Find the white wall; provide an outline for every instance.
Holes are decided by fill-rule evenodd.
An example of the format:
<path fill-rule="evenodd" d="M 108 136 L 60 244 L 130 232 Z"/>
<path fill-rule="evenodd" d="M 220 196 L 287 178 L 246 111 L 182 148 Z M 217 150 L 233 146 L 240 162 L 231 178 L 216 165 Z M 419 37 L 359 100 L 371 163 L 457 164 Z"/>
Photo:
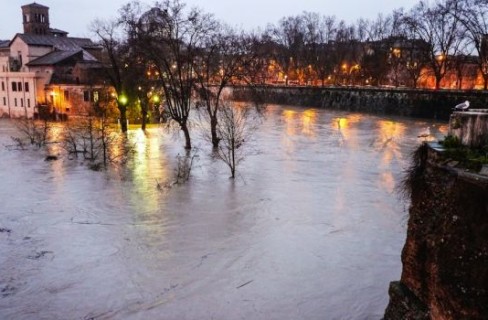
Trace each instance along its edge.
<path fill-rule="evenodd" d="M 37 91 L 35 77 L 35 73 L 27 72 L 0 72 L 0 116 L 7 115 L 11 117 L 24 117 L 33 118 L 36 101 L 36 93 Z M 16 83 L 17 90 L 13 91 L 12 82 Z M 21 90 L 19 90 L 18 85 L 19 81 L 21 84 Z M 26 89 L 26 83 L 28 88 L 28 92 Z"/>

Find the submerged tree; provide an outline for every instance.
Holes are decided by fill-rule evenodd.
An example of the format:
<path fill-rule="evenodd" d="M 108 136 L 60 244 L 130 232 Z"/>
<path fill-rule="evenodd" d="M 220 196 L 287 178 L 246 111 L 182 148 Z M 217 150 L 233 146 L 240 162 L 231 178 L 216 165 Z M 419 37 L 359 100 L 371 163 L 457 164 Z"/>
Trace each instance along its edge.
<path fill-rule="evenodd" d="M 251 85 L 253 76 L 259 72 L 255 70 L 256 63 L 259 59 L 254 46 L 253 38 L 242 33 L 238 33 L 229 28 L 223 27 L 220 32 L 209 34 L 207 42 L 199 55 L 199 62 L 195 67 L 197 78 L 196 86 L 199 105 L 204 107 L 210 126 L 210 139 L 214 148 L 217 148 L 221 139 L 217 132 L 217 128 L 219 119 L 218 115 L 223 103 L 228 97 L 224 97 L 224 90 L 235 81 L 245 85 Z"/>
<path fill-rule="evenodd" d="M 40 148 L 44 146 L 49 142 L 50 134 L 52 130 L 52 123 L 48 119 L 48 117 L 43 117 L 43 119 L 37 120 L 30 120 L 26 118 L 19 119 L 14 122 L 17 129 L 22 135 L 22 137 L 11 137 L 17 144 L 19 148 L 23 149 L 27 143 L 23 140 L 28 140 L 28 143 L 37 147 Z"/>
<path fill-rule="evenodd" d="M 217 151 L 218 156 L 229 168 L 231 172 L 231 178 L 234 179 L 235 177 L 237 167 L 244 159 L 246 154 L 244 146 L 250 139 L 256 128 L 257 120 L 251 113 L 252 109 L 246 106 L 238 106 L 227 104 L 218 112 L 219 120 L 217 128 L 218 134 L 221 139 Z"/>
<path fill-rule="evenodd" d="M 123 32 L 120 28 L 120 23 L 117 21 L 106 21 L 96 20 L 91 27 L 92 31 L 97 35 L 103 48 L 103 60 L 107 77 L 111 85 L 115 91 L 115 98 L 119 112 L 119 117 L 122 132 L 127 132 L 127 112 L 128 100 L 127 93 L 129 82 L 134 76 L 131 72 L 130 64 L 132 60 L 129 54 L 129 47 L 125 38 Z"/>
<path fill-rule="evenodd" d="M 131 43 L 137 44 L 142 49 L 143 57 L 153 71 L 159 86 L 164 94 L 165 100 L 165 109 L 171 120 L 177 123 L 185 135 L 185 149 L 192 149 L 189 126 L 190 111 L 193 103 L 193 91 L 196 81 L 195 64 L 199 63 L 198 54 L 203 47 L 207 36 L 217 27 L 213 17 L 197 9 L 185 10 L 185 5 L 177 0 L 167 0 L 155 4 L 155 6 L 141 15 L 133 14 L 126 14 L 124 22 L 131 38 Z M 138 6 L 137 1 L 130 6 Z M 129 7 L 127 12 L 132 12 Z"/>

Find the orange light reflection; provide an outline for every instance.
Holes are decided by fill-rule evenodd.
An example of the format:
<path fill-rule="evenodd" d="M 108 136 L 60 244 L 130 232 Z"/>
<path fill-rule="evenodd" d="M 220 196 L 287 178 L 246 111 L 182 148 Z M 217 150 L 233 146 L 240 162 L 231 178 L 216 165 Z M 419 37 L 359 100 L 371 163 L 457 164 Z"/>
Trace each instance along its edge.
<path fill-rule="evenodd" d="M 302 113 L 302 125 L 303 125 L 302 129 L 302 133 L 310 137 L 315 137 L 316 135 L 316 131 L 317 111 L 313 109 L 308 109 Z"/>

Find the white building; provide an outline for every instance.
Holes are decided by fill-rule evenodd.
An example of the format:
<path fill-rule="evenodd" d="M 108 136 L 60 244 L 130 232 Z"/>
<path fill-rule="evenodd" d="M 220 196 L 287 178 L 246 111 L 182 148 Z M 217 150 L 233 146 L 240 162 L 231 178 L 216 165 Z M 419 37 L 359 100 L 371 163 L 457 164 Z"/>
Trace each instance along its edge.
<path fill-rule="evenodd" d="M 26 117 L 31 118 L 35 116 L 40 105 L 46 105 L 58 114 L 75 115 L 87 113 L 98 98 L 99 80 L 103 69 L 99 59 L 101 55 L 101 48 L 88 39 L 67 37 L 67 32 L 49 28 L 49 8 L 36 3 L 27 5 L 22 6 L 24 33 L 15 35 L 11 41 L 0 41 L 0 116 L 13 117 Z"/>

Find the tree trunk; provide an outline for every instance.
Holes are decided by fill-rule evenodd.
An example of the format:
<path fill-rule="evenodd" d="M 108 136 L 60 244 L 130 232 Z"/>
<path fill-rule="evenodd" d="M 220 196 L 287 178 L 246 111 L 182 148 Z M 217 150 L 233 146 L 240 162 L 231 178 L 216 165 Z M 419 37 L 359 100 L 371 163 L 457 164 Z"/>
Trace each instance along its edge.
<path fill-rule="evenodd" d="M 142 108 L 141 112 L 142 114 L 142 119 L 141 128 L 144 132 L 146 129 L 147 119 L 147 115 L 148 113 L 147 108 Z"/>
<path fill-rule="evenodd" d="M 189 130 L 186 122 L 182 122 L 184 123 L 180 123 L 181 130 L 184 132 L 185 140 L 185 149 L 187 150 L 191 150 L 192 146 L 191 145 L 191 140 Z"/>
<path fill-rule="evenodd" d="M 127 125 L 126 106 L 121 104 L 118 104 L 118 108 L 120 113 L 120 121 L 121 131 L 124 133 L 126 133 L 128 129 Z"/>
<path fill-rule="evenodd" d="M 435 89 L 438 90 L 440 89 L 440 86 L 442 78 L 436 76 L 435 81 Z"/>
<path fill-rule="evenodd" d="M 235 172 L 236 168 L 235 157 L 235 141 L 236 140 L 232 139 L 231 150 L 231 156 L 232 160 L 231 171 L 231 178 L 234 179 L 235 179 Z"/>
<path fill-rule="evenodd" d="M 217 149 L 220 141 L 220 139 L 217 134 L 217 123 L 218 125 L 217 117 L 211 116 L 210 125 L 211 123 L 211 137 L 213 148 Z"/>

